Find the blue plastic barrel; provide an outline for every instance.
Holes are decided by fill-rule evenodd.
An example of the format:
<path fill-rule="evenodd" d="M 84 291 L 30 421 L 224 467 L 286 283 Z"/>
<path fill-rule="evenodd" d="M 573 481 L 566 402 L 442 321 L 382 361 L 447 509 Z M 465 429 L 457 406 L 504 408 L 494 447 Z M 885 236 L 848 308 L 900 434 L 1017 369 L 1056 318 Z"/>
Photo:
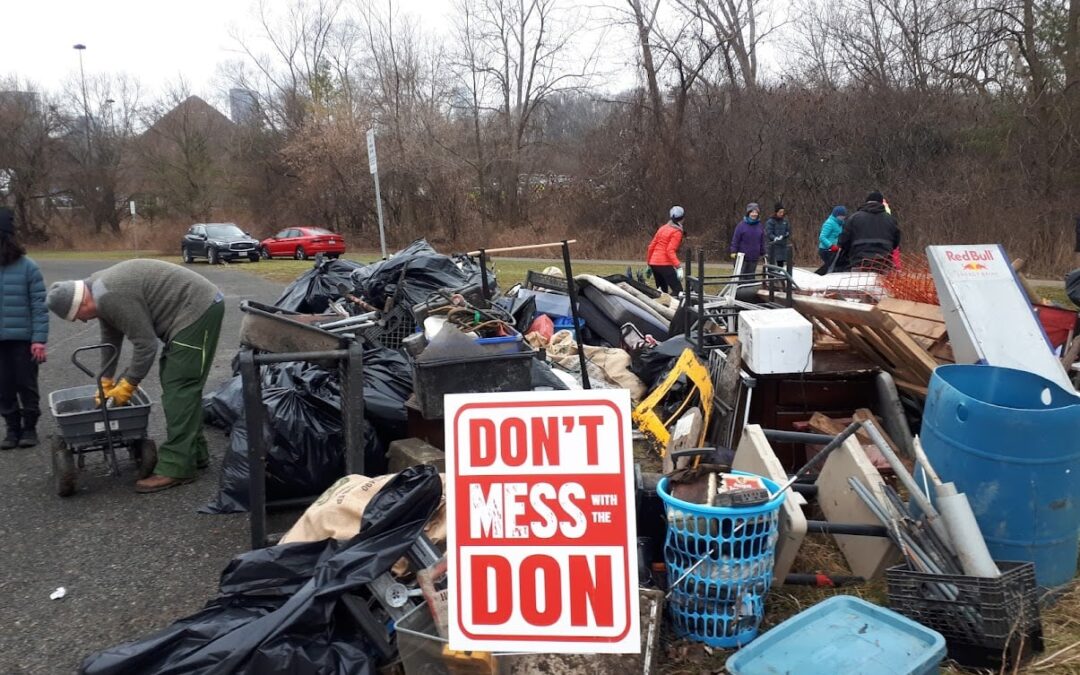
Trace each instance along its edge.
<path fill-rule="evenodd" d="M 1053 588 L 1071 581 L 1077 572 L 1080 484 L 1080 399 L 1043 377 L 1023 371 L 984 365 L 951 365 L 937 368 L 930 383 L 922 424 L 921 439 L 927 455 L 943 481 L 951 481 L 967 495 L 994 560 L 1033 561 L 1039 585 Z"/>

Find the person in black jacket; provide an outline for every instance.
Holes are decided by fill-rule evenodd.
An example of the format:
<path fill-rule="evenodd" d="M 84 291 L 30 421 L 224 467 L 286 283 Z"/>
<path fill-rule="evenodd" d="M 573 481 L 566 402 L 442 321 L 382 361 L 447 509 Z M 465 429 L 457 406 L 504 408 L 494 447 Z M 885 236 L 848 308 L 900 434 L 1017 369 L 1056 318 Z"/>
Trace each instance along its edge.
<path fill-rule="evenodd" d="M 881 192 L 875 191 L 867 195 L 866 202 L 847 221 L 839 238 L 838 245 L 845 255 L 848 269 L 857 270 L 871 268 L 876 270 L 892 266 L 892 251 L 900 246 L 901 236 L 899 227 L 896 220 L 886 209 L 883 203 L 884 198 Z"/>

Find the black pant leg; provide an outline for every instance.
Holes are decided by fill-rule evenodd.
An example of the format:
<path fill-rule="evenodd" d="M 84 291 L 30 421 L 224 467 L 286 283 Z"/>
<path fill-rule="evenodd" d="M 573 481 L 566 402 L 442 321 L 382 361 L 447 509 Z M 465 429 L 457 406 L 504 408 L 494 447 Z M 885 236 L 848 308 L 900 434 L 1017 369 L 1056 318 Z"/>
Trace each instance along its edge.
<path fill-rule="evenodd" d="M 17 382 L 18 374 L 13 357 L 20 343 L 15 341 L 0 341 L 0 416 L 10 422 L 12 417 L 18 415 Z"/>
<path fill-rule="evenodd" d="M 24 423 L 24 427 L 32 427 L 37 421 L 40 416 L 40 399 L 38 382 L 39 364 L 32 358 L 30 350 L 30 342 L 22 343 L 22 349 L 15 354 L 13 358 L 16 367 L 17 377 L 17 393 Z"/>

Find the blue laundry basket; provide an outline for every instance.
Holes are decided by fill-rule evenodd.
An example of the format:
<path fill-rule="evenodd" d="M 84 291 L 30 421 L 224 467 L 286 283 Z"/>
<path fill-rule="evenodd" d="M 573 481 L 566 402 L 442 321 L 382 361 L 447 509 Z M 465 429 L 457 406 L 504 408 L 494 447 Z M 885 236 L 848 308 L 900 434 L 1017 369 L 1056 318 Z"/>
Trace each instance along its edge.
<path fill-rule="evenodd" d="M 780 493 L 763 505 L 751 507 L 714 507 L 686 502 L 671 496 L 669 489 L 669 478 L 659 480 L 657 491 L 665 505 L 668 528 L 665 543 L 665 558 L 670 596 L 668 604 L 676 634 L 719 648 L 737 648 L 756 638 L 764 612 L 764 599 L 771 585 L 778 534 L 778 512 L 786 495 Z M 780 488 L 774 481 L 761 477 L 771 494 Z M 736 475 L 753 476 L 744 472 L 732 471 Z"/>

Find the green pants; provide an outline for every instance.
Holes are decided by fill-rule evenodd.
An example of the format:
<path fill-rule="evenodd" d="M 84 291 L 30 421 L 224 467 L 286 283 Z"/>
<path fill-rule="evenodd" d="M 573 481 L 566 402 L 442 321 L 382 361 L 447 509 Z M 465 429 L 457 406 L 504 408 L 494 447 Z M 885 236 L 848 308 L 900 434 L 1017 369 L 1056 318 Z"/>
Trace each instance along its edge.
<path fill-rule="evenodd" d="M 202 392 L 214 358 L 224 313 L 224 301 L 214 303 L 198 320 L 178 333 L 164 348 L 160 362 L 160 377 L 162 389 L 162 407 L 166 418 L 167 440 L 159 447 L 155 474 L 176 479 L 185 479 L 195 476 L 198 464 L 205 464 L 209 459 L 207 443 L 202 428 Z"/>

